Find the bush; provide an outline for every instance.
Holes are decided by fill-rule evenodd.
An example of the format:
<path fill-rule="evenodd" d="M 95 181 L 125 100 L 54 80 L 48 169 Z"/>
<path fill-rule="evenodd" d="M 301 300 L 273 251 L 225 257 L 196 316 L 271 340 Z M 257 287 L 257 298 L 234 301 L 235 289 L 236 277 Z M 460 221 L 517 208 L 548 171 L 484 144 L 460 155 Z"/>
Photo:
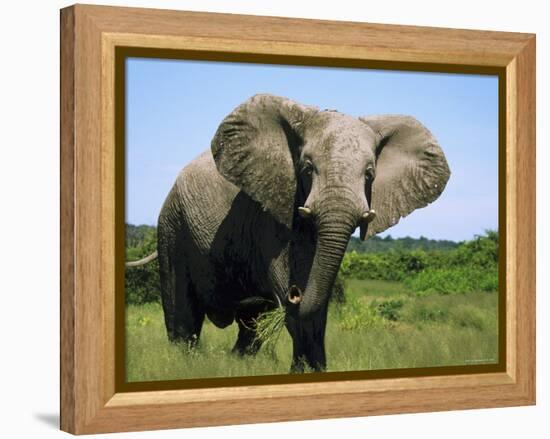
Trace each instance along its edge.
<path fill-rule="evenodd" d="M 405 257 L 402 252 L 398 252 L 392 251 L 387 253 L 377 254 L 360 254 L 353 251 L 344 255 L 340 270 L 341 275 L 345 278 L 367 279 L 380 280 L 401 280 L 405 274 L 403 268 Z"/>
<path fill-rule="evenodd" d="M 344 279 L 349 278 L 394 281 L 401 281 L 418 295 L 465 293 L 475 291 L 498 291 L 498 262 L 499 258 L 498 233 L 493 231 L 488 231 L 482 236 L 476 236 L 474 240 L 460 243 L 457 247 L 449 250 L 428 250 L 416 249 L 411 251 L 397 250 L 391 250 L 384 253 L 358 253 L 354 251 L 345 254 L 340 270 L 340 274 Z"/>
<path fill-rule="evenodd" d="M 156 228 L 154 227 L 145 225 L 135 226 L 127 224 L 126 227 L 125 245 L 126 243 L 126 260 L 136 260 L 145 257 L 157 249 L 157 241 Z"/>
<path fill-rule="evenodd" d="M 453 257 L 452 261 L 453 265 L 463 265 L 486 269 L 498 264 L 499 259 L 498 232 L 492 231 L 486 231 L 485 237 L 481 235 L 476 236 L 474 240 L 465 242 L 454 251 L 451 253 Z"/>
<path fill-rule="evenodd" d="M 498 272 L 496 266 L 490 269 L 484 270 L 478 268 L 464 267 L 439 268 L 435 269 L 427 269 L 413 277 L 405 279 L 404 283 L 410 290 L 419 295 L 427 295 L 435 293 L 442 294 L 452 294 L 485 291 L 494 291 L 498 290 Z"/>
<path fill-rule="evenodd" d="M 160 290 L 160 284 L 158 260 L 153 261 L 141 266 L 129 268 L 125 270 L 125 300 L 127 304 L 141 304 L 155 302 L 160 302 L 161 295 Z M 127 225 L 126 226 L 126 260 L 131 261 L 138 260 L 152 253 L 156 250 L 156 228 L 144 225 L 139 226 Z"/>
<path fill-rule="evenodd" d="M 403 305 L 403 300 L 390 300 L 388 301 L 384 301 L 378 304 L 374 303 L 372 304 L 377 306 L 376 307 L 377 312 L 381 317 L 391 321 L 398 321 L 400 318 L 399 312 Z"/>
<path fill-rule="evenodd" d="M 383 325 L 384 321 L 377 311 L 375 306 L 366 304 L 357 298 L 354 297 L 347 300 L 345 304 L 343 304 L 336 309 L 337 318 L 335 319 L 338 323 L 339 329 L 346 331 L 351 331 Z"/>
<path fill-rule="evenodd" d="M 160 302 L 161 297 L 158 261 L 156 260 L 141 266 L 129 268 L 125 270 L 125 300 L 127 304 L 141 304 L 155 302 Z"/>

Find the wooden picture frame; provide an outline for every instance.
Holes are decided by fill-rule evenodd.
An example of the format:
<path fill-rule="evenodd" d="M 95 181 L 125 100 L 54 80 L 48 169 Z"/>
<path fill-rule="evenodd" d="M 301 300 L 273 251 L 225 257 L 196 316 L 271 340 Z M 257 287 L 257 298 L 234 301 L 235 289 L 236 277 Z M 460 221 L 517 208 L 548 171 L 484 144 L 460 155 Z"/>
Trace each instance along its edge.
<path fill-rule="evenodd" d="M 61 429 L 76 434 L 217 425 L 523 405 L 535 404 L 535 35 L 525 34 L 402 26 L 82 5 L 73 6 L 61 10 Z M 117 254 L 117 206 L 124 202 L 124 193 L 116 190 L 117 137 L 123 130 L 116 124 L 117 52 L 134 49 L 164 52 L 165 57 L 182 57 L 186 52 L 208 59 L 241 59 L 292 64 L 358 66 L 374 68 L 452 72 L 491 72 L 498 75 L 502 108 L 498 122 L 501 146 L 500 195 L 504 233 L 505 263 L 501 262 L 501 274 L 505 274 L 502 328 L 505 334 L 502 367 L 462 374 L 450 369 L 436 375 L 379 377 L 346 379 L 345 374 L 329 384 L 318 380 L 292 380 L 279 384 L 251 383 L 247 385 L 135 391 L 122 391 L 117 382 L 116 341 L 124 328 L 115 317 L 117 305 L 115 292 L 120 276 L 116 268 Z"/>

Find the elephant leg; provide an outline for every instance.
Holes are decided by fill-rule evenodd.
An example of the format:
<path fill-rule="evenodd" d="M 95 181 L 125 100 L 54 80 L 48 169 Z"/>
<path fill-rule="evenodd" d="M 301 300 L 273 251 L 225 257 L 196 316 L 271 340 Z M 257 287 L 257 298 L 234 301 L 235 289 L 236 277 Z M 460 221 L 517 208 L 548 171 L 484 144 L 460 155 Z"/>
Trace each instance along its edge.
<path fill-rule="evenodd" d="M 237 310 L 235 318 L 239 328 L 238 336 L 232 352 L 242 356 L 247 355 L 255 355 L 261 347 L 262 342 L 256 338 L 255 321 L 261 313 L 266 311 L 271 308 L 265 301 L 261 301 L 258 303 L 248 305 Z"/>
<path fill-rule="evenodd" d="M 237 320 L 239 329 L 238 336 L 235 344 L 232 350 L 232 352 L 237 354 L 241 356 L 248 355 L 253 355 L 257 353 L 263 343 L 260 340 L 256 339 L 256 332 L 252 326 L 247 326 L 249 323 L 245 323 L 240 319 Z M 252 324 L 253 326 L 253 322 L 249 322 Z"/>
<path fill-rule="evenodd" d="M 324 371 L 326 368 L 326 356 L 324 338 L 325 338 L 327 311 L 327 306 L 321 309 L 317 315 L 306 321 L 301 321 L 291 317 L 287 319 L 287 328 L 293 340 L 293 357 L 290 370 L 291 373 L 303 373 L 307 367 L 314 371 Z"/>
<path fill-rule="evenodd" d="M 202 307 L 197 300 L 194 287 L 188 275 L 186 263 L 178 263 L 178 259 L 170 256 L 172 255 L 159 255 L 159 259 L 161 279 L 162 301 L 166 326 L 168 337 L 171 342 L 182 342 L 190 347 L 194 347 L 198 342 L 205 314 Z"/>
<path fill-rule="evenodd" d="M 177 341 L 182 341 L 190 347 L 194 347 L 198 343 L 205 316 L 204 308 L 198 302 L 193 285 L 185 274 L 186 273 L 176 274 L 176 304 L 173 323 L 175 337 Z"/>

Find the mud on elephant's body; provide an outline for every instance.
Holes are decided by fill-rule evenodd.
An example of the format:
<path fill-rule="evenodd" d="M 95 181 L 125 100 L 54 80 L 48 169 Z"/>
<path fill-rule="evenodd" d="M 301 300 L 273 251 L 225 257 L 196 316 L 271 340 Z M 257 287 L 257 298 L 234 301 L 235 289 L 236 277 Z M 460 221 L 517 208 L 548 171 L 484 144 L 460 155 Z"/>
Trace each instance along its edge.
<path fill-rule="evenodd" d="M 164 204 L 158 220 L 158 252 L 165 323 L 170 340 L 193 344 L 198 340 L 205 315 L 221 329 L 236 321 L 240 329 L 234 350 L 241 354 L 256 352 L 261 346 L 254 333 L 254 319 L 262 312 L 275 307 L 285 307 L 286 326 L 293 340 L 292 371 L 302 371 L 305 364 L 317 371 L 326 368 L 324 341 L 329 295 L 351 234 L 359 226 L 361 238 L 383 231 L 414 210 L 434 201 L 444 189 L 450 174 L 444 155 L 437 142 L 427 129 L 412 117 L 395 115 L 354 118 L 334 111 L 323 111 L 272 95 L 256 95 L 238 107 L 222 121 L 212 141 L 211 148 L 182 170 Z"/>

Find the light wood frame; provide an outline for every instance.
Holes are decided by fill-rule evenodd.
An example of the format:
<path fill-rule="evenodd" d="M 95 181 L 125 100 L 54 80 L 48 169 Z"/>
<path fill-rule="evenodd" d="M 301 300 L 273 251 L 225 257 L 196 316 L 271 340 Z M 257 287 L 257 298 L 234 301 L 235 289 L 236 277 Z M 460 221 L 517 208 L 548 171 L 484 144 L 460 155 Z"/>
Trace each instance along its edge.
<path fill-rule="evenodd" d="M 78 5 L 61 10 L 61 429 L 76 434 L 262 422 L 535 404 L 535 35 L 527 34 L 416 27 L 144 9 Z M 375 63 L 390 62 L 410 68 L 419 63 L 436 65 L 502 69 L 505 86 L 506 111 L 501 131 L 505 136 L 505 189 L 506 261 L 506 366 L 503 372 L 421 377 L 318 382 L 117 393 L 115 389 L 115 245 L 115 116 L 115 49 L 120 46 L 307 57 L 365 60 Z"/>

